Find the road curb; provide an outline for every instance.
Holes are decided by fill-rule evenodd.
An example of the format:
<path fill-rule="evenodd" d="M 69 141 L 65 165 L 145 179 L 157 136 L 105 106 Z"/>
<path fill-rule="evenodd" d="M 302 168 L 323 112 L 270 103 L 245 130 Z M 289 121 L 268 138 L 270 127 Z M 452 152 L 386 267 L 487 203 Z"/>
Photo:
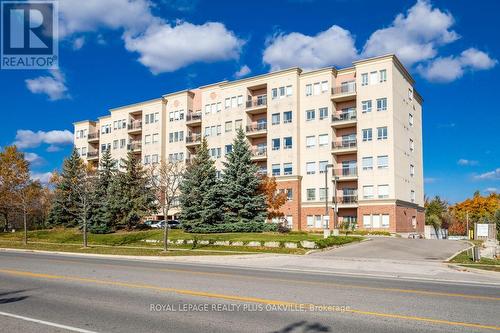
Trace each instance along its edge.
<path fill-rule="evenodd" d="M 447 263 L 461 253 L 465 251 L 467 251 L 471 249 L 475 246 L 474 244 L 468 241 L 467 242 L 470 246 L 468 248 L 458 251 L 448 258 L 443 261 Z"/>

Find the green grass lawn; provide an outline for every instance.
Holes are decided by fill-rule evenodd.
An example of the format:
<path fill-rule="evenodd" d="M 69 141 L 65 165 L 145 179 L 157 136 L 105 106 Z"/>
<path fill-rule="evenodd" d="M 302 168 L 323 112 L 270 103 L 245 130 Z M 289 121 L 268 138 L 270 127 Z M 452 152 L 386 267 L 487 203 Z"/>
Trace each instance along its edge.
<path fill-rule="evenodd" d="M 134 231 L 130 232 L 122 231 L 109 234 L 88 234 L 88 243 L 93 249 L 81 249 L 82 235 L 78 229 L 73 229 L 55 228 L 57 229 L 30 231 L 28 235 L 28 247 L 22 247 L 23 232 L 9 233 L 0 233 L 0 247 L 8 248 L 8 247 L 59 251 L 122 254 L 157 255 L 161 248 L 161 242 L 163 235 L 163 230 Z M 323 235 L 315 233 L 293 232 L 282 234 L 274 232 L 260 233 L 232 233 L 210 234 L 191 234 L 178 229 L 169 230 L 169 240 L 173 242 L 180 240 L 192 240 L 197 239 L 198 243 L 194 249 L 192 244 L 169 244 L 169 248 L 173 250 L 171 255 L 183 255 L 190 254 L 194 255 L 219 253 L 223 254 L 260 253 L 271 253 L 304 254 L 307 250 L 299 247 L 295 249 L 282 247 L 273 248 L 269 247 L 231 246 L 217 246 L 213 244 L 199 245 L 200 240 L 208 240 L 212 243 L 216 241 L 240 241 L 244 243 L 255 241 L 268 242 L 266 241 L 282 242 L 319 241 L 323 239 Z M 345 244 L 361 240 L 359 237 L 350 237 L 341 236 L 330 239 L 328 246 Z M 146 239 L 161 241 L 154 243 L 145 241 Z"/>
<path fill-rule="evenodd" d="M 500 272 L 500 259 L 491 259 L 482 257 L 479 261 L 475 262 L 473 261 L 469 250 L 467 250 L 462 252 L 452 259 L 450 262 L 460 264 L 460 266 L 488 270 Z"/>

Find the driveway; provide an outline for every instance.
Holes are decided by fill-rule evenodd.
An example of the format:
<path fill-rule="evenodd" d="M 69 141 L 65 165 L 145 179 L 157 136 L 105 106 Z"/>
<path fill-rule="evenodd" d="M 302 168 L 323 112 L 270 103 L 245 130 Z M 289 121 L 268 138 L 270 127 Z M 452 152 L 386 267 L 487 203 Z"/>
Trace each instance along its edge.
<path fill-rule="evenodd" d="M 469 244 L 463 241 L 440 240 L 418 239 L 394 238 L 385 238 L 375 238 L 356 244 L 338 248 L 331 250 L 310 254 L 316 256 L 343 258 L 359 258 L 405 260 L 436 260 L 443 261 L 462 249 L 469 247 Z"/>

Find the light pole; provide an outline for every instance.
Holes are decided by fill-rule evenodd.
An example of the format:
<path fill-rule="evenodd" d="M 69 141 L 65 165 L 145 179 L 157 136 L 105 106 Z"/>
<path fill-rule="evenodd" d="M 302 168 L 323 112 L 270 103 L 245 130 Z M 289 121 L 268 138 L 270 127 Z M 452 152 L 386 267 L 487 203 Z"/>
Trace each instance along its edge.
<path fill-rule="evenodd" d="M 333 164 L 327 164 L 324 171 L 325 175 L 325 215 L 324 220 L 329 221 L 329 212 L 328 203 L 329 199 L 328 190 L 328 170 L 329 168 L 333 168 Z M 330 235 L 328 222 L 324 224 L 324 238 L 326 238 Z"/>

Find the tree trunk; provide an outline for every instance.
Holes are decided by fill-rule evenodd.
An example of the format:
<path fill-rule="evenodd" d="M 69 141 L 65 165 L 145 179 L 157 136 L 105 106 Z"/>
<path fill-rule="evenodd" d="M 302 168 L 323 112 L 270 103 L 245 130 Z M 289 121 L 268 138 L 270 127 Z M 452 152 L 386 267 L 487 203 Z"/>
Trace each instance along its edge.
<path fill-rule="evenodd" d="M 165 223 L 164 227 L 163 242 L 164 247 L 163 251 L 166 252 L 167 252 L 168 248 L 168 218 L 167 216 L 168 210 L 166 206 L 164 206 L 164 219 Z"/>
<path fill-rule="evenodd" d="M 86 213 L 83 214 L 85 214 L 83 220 L 83 247 L 86 248 L 88 247 L 87 240 L 87 224 Z"/>
<path fill-rule="evenodd" d="M 26 208 L 23 208 L 23 224 L 24 228 L 23 243 L 26 247 L 27 243 L 27 215 Z"/>

